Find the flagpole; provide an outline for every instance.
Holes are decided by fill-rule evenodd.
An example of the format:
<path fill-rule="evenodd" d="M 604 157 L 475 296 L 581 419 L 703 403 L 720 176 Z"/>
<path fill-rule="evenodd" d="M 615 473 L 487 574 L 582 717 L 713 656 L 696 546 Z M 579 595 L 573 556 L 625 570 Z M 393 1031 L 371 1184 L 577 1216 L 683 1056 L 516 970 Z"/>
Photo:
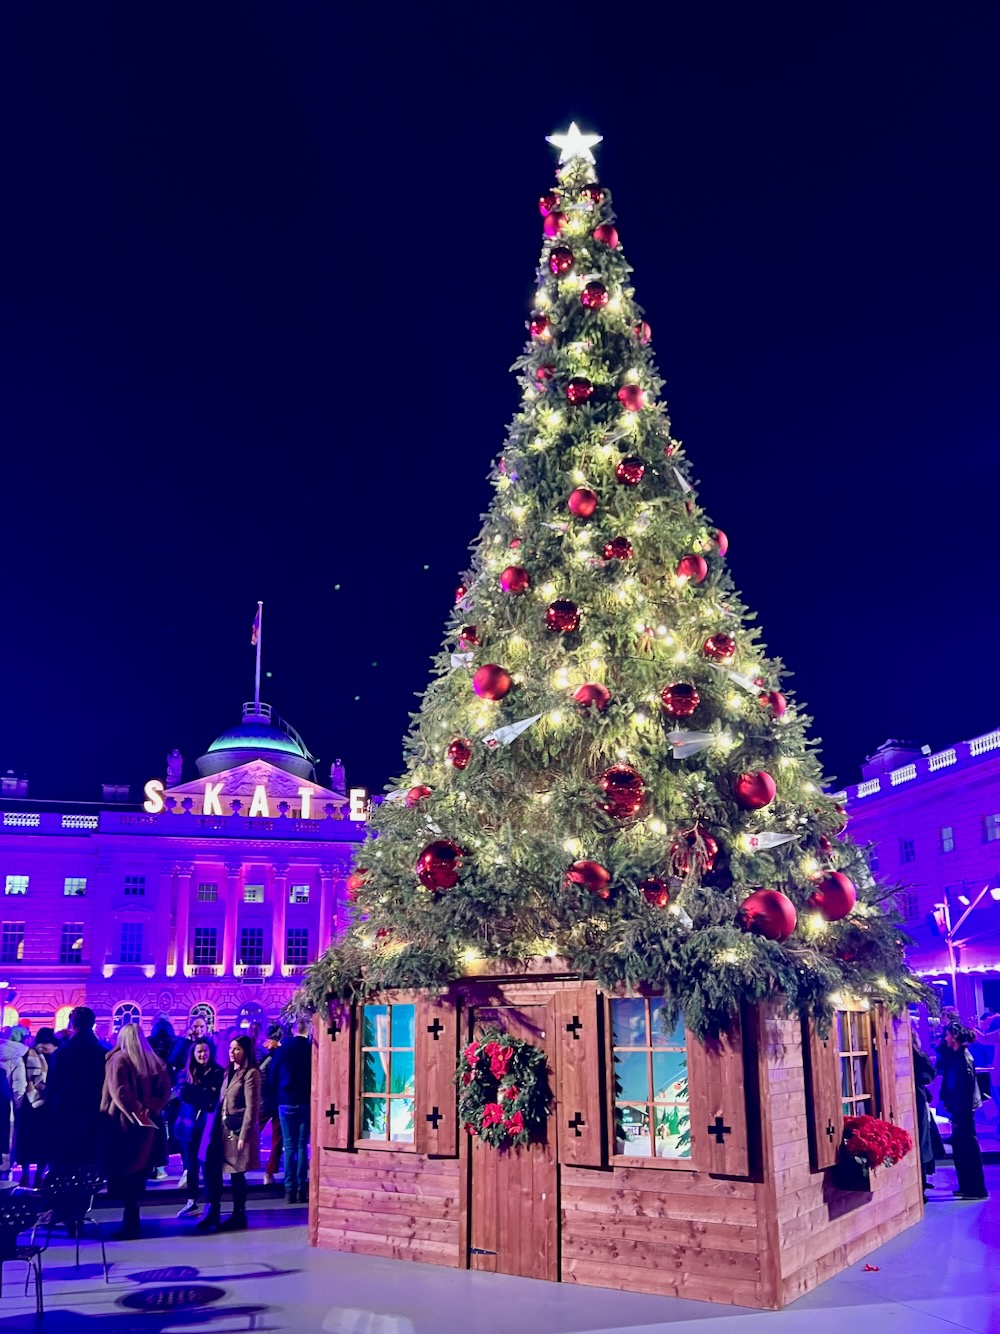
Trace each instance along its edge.
<path fill-rule="evenodd" d="M 255 715 L 260 716 L 260 694 L 261 660 L 262 620 L 262 601 L 258 601 L 256 648 L 255 687 Z"/>

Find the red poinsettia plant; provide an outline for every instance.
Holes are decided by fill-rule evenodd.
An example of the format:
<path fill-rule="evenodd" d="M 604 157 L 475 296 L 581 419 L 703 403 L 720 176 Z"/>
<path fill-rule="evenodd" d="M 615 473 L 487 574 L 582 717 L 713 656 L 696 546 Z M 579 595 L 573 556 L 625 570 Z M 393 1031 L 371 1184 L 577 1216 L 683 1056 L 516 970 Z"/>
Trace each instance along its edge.
<path fill-rule="evenodd" d="M 898 1162 L 913 1149 L 913 1139 L 906 1130 L 892 1123 L 866 1114 L 844 1118 L 844 1142 L 848 1152 L 865 1161 L 873 1169 Z"/>
<path fill-rule="evenodd" d="M 459 1117 L 466 1131 L 494 1147 L 502 1148 L 528 1144 L 544 1126 L 550 1100 L 544 1052 L 525 1040 L 514 1038 L 496 1028 L 489 1028 L 463 1049 L 455 1076 L 459 1091 Z"/>

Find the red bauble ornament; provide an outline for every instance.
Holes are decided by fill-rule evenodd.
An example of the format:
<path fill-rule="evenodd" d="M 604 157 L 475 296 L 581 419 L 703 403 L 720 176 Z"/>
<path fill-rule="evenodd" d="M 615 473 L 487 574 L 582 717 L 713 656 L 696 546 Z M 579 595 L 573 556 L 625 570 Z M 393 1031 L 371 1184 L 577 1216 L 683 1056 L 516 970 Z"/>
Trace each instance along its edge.
<path fill-rule="evenodd" d="M 463 647 L 474 647 L 480 645 L 480 640 L 478 634 L 477 626 L 468 625 L 461 628 L 459 635 L 459 641 Z"/>
<path fill-rule="evenodd" d="M 691 553 L 681 558 L 676 567 L 676 575 L 680 578 L 684 578 L 693 582 L 699 584 L 705 579 L 708 573 L 708 566 L 706 560 L 700 555 Z"/>
<path fill-rule="evenodd" d="M 446 754 L 446 760 L 449 765 L 460 771 L 466 768 L 472 758 L 472 748 L 470 742 L 464 738 L 457 738 L 449 744 Z"/>
<path fill-rule="evenodd" d="M 652 333 L 650 325 L 644 320 L 636 324 L 633 331 L 637 339 L 643 347 L 648 345 L 651 340 Z"/>
<path fill-rule="evenodd" d="M 550 604 L 546 611 L 545 620 L 546 626 L 550 631 L 567 634 L 575 632 L 579 628 L 580 620 L 580 615 L 577 604 L 569 600 L 559 599 Z"/>
<path fill-rule="evenodd" d="M 565 875 L 566 884 L 578 885 L 604 900 L 610 897 L 611 876 L 609 871 L 601 864 L 588 860 L 580 860 L 571 864 Z"/>
<path fill-rule="evenodd" d="M 833 850 L 833 846 L 831 840 L 825 835 L 820 835 L 817 841 L 817 845 L 819 853 L 824 856 L 829 855 Z"/>
<path fill-rule="evenodd" d="M 636 456 L 627 456 L 619 461 L 615 470 L 616 479 L 623 485 L 633 486 L 638 485 L 644 475 L 646 465 L 642 459 Z"/>
<path fill-rule="evenodd" d="M 855 906 L 857 898 L 856 886 L 843 872 L 831 872 L 816 883 L 815 889 L 808 899 L 809 905 L 815 908 L 826 921 L 832 922 L 837 921 L 847 916 Z"/>
<path fill-rule="evenodd" d="M 553 239 L 559 236 L 568 227 L 568 220 L 565 214 L 560 211 L 552 211 L 544 218 L 543 229 L 544 235 L 548 238 Z"/>
<path fill-rule="evenodd" d="M 782 717 L 787 709 L 787 701 L 781 692 L 775 690 L 768 692 L 762 692 L 758 697 L 759 702 L 762 707 L 769 709 L 773 718 L 777 719 Z"/>
<path fill-rule="evenodd" d="M 419 855 L 414 869 L 418 879 L 425 888 L 434 891 L 453 888 L 458 882 L 459 872 L 464 852 L 456 843 L 447 839 L 438 839 L 425 846 Z"/>
<path fill-rule="evenodd" d="M 613 559 L 624 560 L 633 558 L 634 550 L 630 541 L 625 536 L 618 536 L 606 544 L 603 551 L 604 559 L 609 560 Z"/>
<path fill-rule="evenodd" d="M 563 246 L 557 246 L 552 249 L 549 256 L 549 269 L 555 275 L 565 274 L 574 264 L 574 255 L 570 248 Z"/>
<path fill-rule="evenodd" d="M 838 805 L 834 808 L 839 817 L 838 821 L 833 831 L 837 835 L 842 834 L 846 830 L 848 822 L 848 816 L 846 811 L 842 806 Z"/>
<path fill-rule="evenodd" d="M 700 705 L 700 696 L 694 685 L 688 683 L 676 682 L 665 687 L 661 693 L 661 702 L 664 712 L 675 718 L 686 718 L 691 716 Z"/>
<path fill-rule="evenodd" d="M 530 574 L 523 566 L 512 565 L 505 568 L 500 575 L 500 586 L 504 592 L 515 596 L 525 593 L 530 586 Z"/>
<path fill-rule="evenodd" d="M 542 196 L 538 201 L 539 210 L 542 216 L 546 217 L 560 207 L 561 201 L 558 193 L 551 191 Z"/>
<path fill-rule="evenodd" d="M 522 545 L 522 538 L 516 537 L 511 540 L 509 545 L 509 549 L 514 550 L 518 550 Z"/>
<path fill-rule="evenodd" d="M 542 364 L 537 367 L 535 371 L 535 377 L 536 381 L 542 388 L 546 388 L 549 382 L 551 382 L 555 375 L 555 366 L 550 364 Z"/>
<path fill-rule="evenodd" d="M 647 903 L 654 907 L 662 909 L 667 907 L 670 901 L 670 892 L 667 883 L 658 877 L 652 876 L 643 880 L 638 887 L 643 897 Z"/>
<path fill-rule="evenodd" d="M 711 871 L 718 853 L 718 843 L 702 826 L 698 825 L 693 829 L 678 836 L 671 846 L 670 851 L 673 869 L 680 878 L 687 877 L 694 867 L 701 875 Z"/>
<path fill-rule="evenodd" d="M 571 492 L 567 502 L 570 512 L 577 517 L 588 518 L 594 514 L 598 506 L 598 496 L 593 490 L 583 487 L 578 487 Z"/>
<path fill-rule="evenodd" d="M 604 711 L 610 702 L 611 694 L 607 687 L 600 683 L 586 683 L 577 688 L 573 698 L 582 709 L 592 705 L 600 712 Z"/>
<path fill-rule="evenodd" d="M 715 554 L 723 558 L 727 553 L 729 546 L 729 541 L 725 532 L 720 529 L 716 529 L 708 536 L 715 550 Z"/>
<path fill-rule="evenodd" d="M 628 384 L 620 387 L 616 396 L 628 412 L 637 412 L 645 405 L 645 392 L 638 384 Z"/>
<path fill-rule="evenodd" d="M 597 205 L 602 202 L 605 194 L 603 187 L 596 183 L 592 183 L 583 187 L 581 191 L 582 197 L 593 205 Z"/>
<path fill-rule="evenodd" d="M 776 788 L 774 780 L 765 770 L 743 773 L 735 782 L 734 789 L 737 803 L 745 809 L 755 810 L 768 806 L 775 796 Z"/>
<path fill-rule="evenodd" d="M 638 771 L 629 765 L 619 764 L 606 769 L 598 778 L 598 782 L 604 794 L 603 799 L 598 801 L 599 808 L 614 818 L 621 820 L 630 818 L 637 814 L 645 802 L 645 783 Z"/>
<path fill-rule="evenodd" d="M 508 672 L 500 666 L 495 664 L 486 664 L 478 669 L 473 677 L 473 689 L 479 697 L 493 701 L 497 701 L 505 697 L 510 691 L 512 684 L 512 680 Z"/>
<path fill-rule="evenodd" d="M 609 301 L 609 295 L 604 284 L 598 281 L 591 281 L 586 284 L 581 294 L 581 302 L 587 309 L 602 309 L 606 307 Z"/>
<path fill-rule="evenodd" d="M 613 249 L 619 248 L 619 235 L 615 227 L 612 224 L 604 223 L 595 228 L 592 234 L 594 240 Z"/>
<path fill-rule="evenodd" d="M 407 792 L 405 800 L 405 804 L 408 809 L 412 809 L 418 805 L 421 801 L 432 795 L 432 789 L 426 785 L 416 785 Z"/>
<path fill-rule="evenodd" d="M 590 380 L 583 377 L 574 377 L 567 383 L 566 396 L 570 404 L 577 405 L 587 402 L 593 394 L 594 387 Z"/>
<path fill-rule="evenodd" d="M 733 657 L 736 650 L 736 641 L 726 633 L 718 633 L 708 637 L 703 646 L 703 654 L 708 658 L 717 662 L 729 662 Z"/>
<path fill-rule="evenodd" d="M 788 939 L 795 929 L 797 917 L 794 905 L 782 892 L 770 889 L 757 889 L 744 900 L 738 911 L 738 923 L 745 930 L 777 942 L 782 942 Z"/>
<path fill-rule="evenodd" d="M 465 598 L 468 590 L 464 584 L 460 584 L 456 587 L 455 594 L 455 603 L 458 604 Z"/>
<path fill-rule="evenodd" d="M 548 340 L 551 336 L 551 320 L 546 314 L 537 314 L 532 316 L 529 325 L 529 331 L 532 338 Z"/>
<path fill-rule="evenodd" d="M 353 903 L 357 902 L 359 891 L 363 888 L 369 868 L 359 867 L 347 877 L 347 892 L 346 896 L 349 902 Z"/>

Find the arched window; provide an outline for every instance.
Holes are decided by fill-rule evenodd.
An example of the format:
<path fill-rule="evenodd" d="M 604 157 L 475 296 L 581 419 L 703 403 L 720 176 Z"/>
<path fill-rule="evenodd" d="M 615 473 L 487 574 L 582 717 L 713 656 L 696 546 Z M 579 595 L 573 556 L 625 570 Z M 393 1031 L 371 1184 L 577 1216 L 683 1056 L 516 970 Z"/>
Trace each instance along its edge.
<path fill-rule="evenodd" d="M 74 1007 L 67 1005 L 61 1007 L 55 1012 L 54 1021 L 54 1028 L 58 1032 L 68 1028 L 69 1024 L 69 1017 Z"/>
<path fill-rule="evenodd" d="M 199 1018 L 204 1020 L 209 1032 L 214 1032 L 216 1023 L 216 1012 L 214 1006 L 206 1002 L 199 1002 L 192 1006 L 189 1015 L 189 1024 Z"/>
<path fill-rule="evenodd" d="M 251 1023 L 257 1022 L 263 1028 L 266 1022 L 267 1016 L 263 1006 L 259 1002 L 251 1001 L 241 1006 L 237 1016 L 237 1026 L 241 1032 L 246 1032 Z"/>
<path fill-rule="evenodd" d="M 126 1024 L 139 1024 L 141 1020 L 141 1009 L 135 1002 L 125 1001 L 115 1006 L 112 1016 L 114 1034 L 117 1034 Z"/>

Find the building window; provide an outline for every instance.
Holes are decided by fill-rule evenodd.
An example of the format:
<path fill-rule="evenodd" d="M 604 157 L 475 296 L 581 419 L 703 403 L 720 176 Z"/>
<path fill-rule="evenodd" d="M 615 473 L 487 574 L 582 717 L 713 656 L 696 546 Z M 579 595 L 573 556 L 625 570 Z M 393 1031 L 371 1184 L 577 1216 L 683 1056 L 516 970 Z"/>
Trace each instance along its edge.
<path fill-rule="evenodd" d="M 83 937 L 84 923 L 64 923 L 61 930 L 60 951 L 60 963 L 72 965 L 81 963 L 83 958 Z"/>
<path fill-rule="evenodd" d="M 68 877 L 64 879 L 64 896 L 79 897 L 85 896 L 86 892 L 87 880 L 85 877 Z"/>
<path fill-rule="evenodd" d="M 669 1158 L 690 1158 L 691 1152 L 686 1036 L 683 1017 L 673 1027 L 667 1024 L 663 998 L 612 999 L 612 1037 L 614 1072 L 615 1152 L 626 1156 Z"/>
<path fill-rule="evenodd" d="M 192 961 L 194 965 L 215 965 L 218 961 L 218 932 L 216 927 L 194 927 L 193 956 Z"/>
<path fill-rule="evenodd" d="M 285 960 L 286 964 L 294 966 L 305 966 L 309 961 L 309 933 L 308 928 L 292 927 L 286 930 L 286 945 Z"/>
<path fill-rule="evenodd" d="M 29 880 L 29 876 L 25 875 L 7 875 L 5 878 L 5 893 L 7 896 L 18 895 L 26 895 L 28 890 Z"/>
<path fill-rule="evenodd" d="M 264 903 L 264 888 L 263 884 L 246 884 L 244 887 L 243 898 L 244 902 L 248 904 Z"/>
<path fill-rule="evenodd" d="M 913 839 L 899 839 L 899 857 L 900 863 L 907 863 L 912 862 L 915 858 L 915 847 Z"/>
<path fill-rule="evenodd" d="M 911 922 L 917 920 L 920 912 L 919 896 L 913 892 L 902 892 L 896 896 L 898 909 L 905 921 Z"/>
<path fill-rule="evenodd" d="M 873 876 L 877 876 L 879 871 L 879 855 L 877 845 L 873 845 L 867 849 L 866 855 L 870 871 Z"/>
<path fill-rule="evenodd" d="M 3 922 L 0 932 L 0 962 L 7 963 L 18 963 L 23 961 L 24 939 L 24 930 L 25 924 L 21 922 Z"/>
<path fill-rule="evenodd" d="M 954 850 L 955 846 L 953 827 L 950 826 L 940 827 L 939 833 L 940 841 L 940 851 L 943 853 L 948 853 Z"/>
<path fill-rule="evenodd" d="M 199 1002 L 192 1006 L 189 1015 L 189 1027 L 197 1019 L 203 1020 L 209 1032 L 214 1032 L 216 1021 L 216 1010 L 212 1005 L 206 1002 Z"/>
<path fill-rule="evenodd" d="M 362 1088 L 359 1137 L 367 1141 L 412 1142 L 414 1138 L 414 1059 L 415 1006 L 411 1004 L 367 1005 L 362 1007 Z"/>
<path fill-rule="evenodd" d="M 242 927 L 240 934 L 239 962 L 242 964 L 259 966 L 263 963 L 264 937 L 263 927 Z"/>
<path fill-rule="evenodd" d="M 122 1002 L 115 1007 L 112 1014 L 113 1029 L 116 1034 L 125 1026 L 131 1024 L 139 1024 L 141 1020 L 141 1009 L 135 1002 Z"/>
<path fill-rule="evenodd" d="M 214 883 L 199 883 L 197 887 L 197 900 L 200 902 L 216 902 L 218 897 L 218 886 Z"/>
<path fill-rule="evenodd" d="M 997 841 L 1000 837 L 1000 813 L 987 815 L 985 818 L 985 841 Z"/>
<path fill-rule="evenodd" d="M 126 875 L 124 882 L 124 892 L 126 896 L 145 896 L 146 878 L 140 875 Z"/>
<path fill-rule="evenodd" d="M 142 948 L 143 926 L 142 922 L 123 922 L 121 928 L 119 962 L 127 964 L 136 964 L 142 962 Z"/>
<path fill-rule="evenodd" d="M 836 1029 L 841 1078 L 842 1111 L 845 1117 L 872 1112 L 872 1095 L 871 1018 L 869 1012 L 837 1010 L 836 1015 Z"/>
<path fill-rule="evenodd" d="M 295 905 L 308 904 L 310 887 L 306 884 L 292 884 L 289 890 L 289 903 Z"/>

